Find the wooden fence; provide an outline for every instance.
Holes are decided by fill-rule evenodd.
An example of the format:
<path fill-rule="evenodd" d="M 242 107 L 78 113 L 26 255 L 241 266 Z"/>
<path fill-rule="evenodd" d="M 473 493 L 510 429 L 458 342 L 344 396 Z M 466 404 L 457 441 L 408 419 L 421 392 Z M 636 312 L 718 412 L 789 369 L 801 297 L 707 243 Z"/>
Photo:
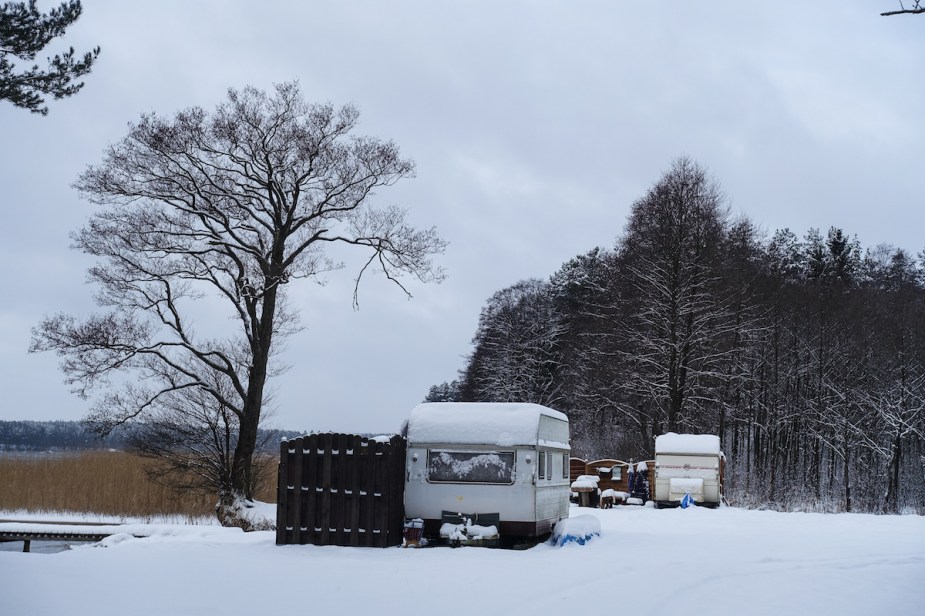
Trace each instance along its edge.
<path fill-rule="evenodd" d="M 394 436 L 387 442 L 374 441 L 357 435 L 329 434 L 312 435 L 281 442 L 278 482 L 276 545 L 291 544 L 385 547 L 401 544 L 402 538 L 404 476 L 406 443 L 402 437 Z"/>

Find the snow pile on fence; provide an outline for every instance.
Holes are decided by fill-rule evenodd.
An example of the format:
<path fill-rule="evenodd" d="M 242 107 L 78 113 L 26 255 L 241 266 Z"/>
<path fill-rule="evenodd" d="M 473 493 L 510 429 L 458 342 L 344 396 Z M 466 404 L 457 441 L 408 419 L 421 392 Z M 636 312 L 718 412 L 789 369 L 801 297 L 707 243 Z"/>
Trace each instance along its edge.
<path fill-rule="evenodd" d="M 552 545 L 561 546 L 574 542 L 583 545 L 593 537 L 600 536 L 601 532 L 601 523 L 598 517 L 591 515 L 580 515 L 562 520 L 557 523 L 549 541 Z"/>

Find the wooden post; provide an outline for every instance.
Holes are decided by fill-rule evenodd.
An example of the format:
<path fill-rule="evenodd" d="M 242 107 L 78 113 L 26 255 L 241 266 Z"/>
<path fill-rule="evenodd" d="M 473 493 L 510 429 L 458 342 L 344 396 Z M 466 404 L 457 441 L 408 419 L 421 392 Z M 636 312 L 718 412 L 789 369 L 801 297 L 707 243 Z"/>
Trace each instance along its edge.
<path fill-rule="evenodd" d="M 363 545 L 371 547 L 375 545 L 374 526 L 374 520 L 375 500 L 374 496 L 375 484 L 374 478 L 375 460 L 375 445 L 374 441 L 364 440 L 364 457 L 360 484 L 363 492 L 363 509 L 361 519 L 365 531 Z"/>
<path fill-rule="evenodd" d="M 350 529 L 348 544 L 357 547 L 360 543 L 360 505 L 361 501 L 360 490 L 360 467 L 362 444 L 362 437 L 355 435 L 351 437 L 349 446 L 350 456 L 349 470 L 347 476 L 347 480 L 351 493 L 348 502 L 348 510 L 345 516 Z"/>
<path fill-rule="evenodd" d="M 391 543 L 390 531 L 392 530 L 393 500 L 394 496 L 393 492 L 394 488 L 393 482 L 394 468 L 394 449 L 390 443 L 382 444 L 383 458 L 379 461 L 382 465 L 382 481 L 380 503 L 381 510 L 380 535 L 379 547 L 388 547 Z"/>
<path fill-rule="evenodd" d="M 369 504 L 368 519 L 371 534 L 368 546 L 374 547 L 378 545 L 378 541 L 381 530 L 379 524 L 380 487 L 381 485 L 380 477 L 381 467 L 381 443 L 374 441 L 369 442 L 368 497 Z"/>
<path fill-rule="evenodd" d="M 292 528 L 291 536 L 287 539 L 289 543 L 298 544 L 301 540 L 301 512 L 303 497 L 303 489 L 302 470 L 304 438 L 297 438 L 290 449 L 289 474 L 289 486 L 291 486 L 288 510 L 287 522 Z"/>
<path fill-rule="evenodd" d="M 278 466 L 278 480 L 277 499 L 276 522 L 276 545 L 282 545 L 286 543 L 287 498 L 287 485 L 286 481 L 288 472 L 288 456 L 289 442 L 285 440 L 280 442 L 280 460 Z"/>
<path fill-rule="evenodd" d="M 332 477 L 332 453 L 333 441 L 332 434 L 324 434 L 320 436 L 320 447 L 323 451 L 320 487 L 321 491 L 320 514 L 320 526 L 321 528 L 316 545 L 329 545 L 331 522 L 331 499 Z"/>
<path fill-rule="evenodd" d="M 390 512 L 389 545 L 399 545 L 402 541 L 403 523 L 404 519 L 403 498 L 405 484 L 406 462 L 406 440 L 400 436 L 395 436 L 390 440 L 391 460 L 390 472 L 392 476 L 392 484 L 390 492 Z"/>
<path fill-rule="evenodd" d="M 348 488 L 346 479 L 347 475 L 347 465 L 349 461 L 347 454 L 347 449 L 350 444 L 349 436 L 345 434 L 335 434 L 333 446 L 336 453 L 332 459 L 334 464 L 333 472 L 332 517 L 332 527 L 336 529 L 331 543 L 340 546 L 348 545 L 347 538 L 344 532 L 348 522 L 347 514 L 346 492 Z"/>
<path fill-rule="evenodd" d="M 318 435 L 314 434 L 306 438 L 305 455 L 305 469 L 303 473 L 303 483 L 307 487 L 306 496 L 306 508 L 303 514 L 307 531 L 302 543 L 317 544 L 318 532 L 315 528 L 320 528 L 318 521 L 320 496 L 316 488 L 320 485 L 319 476 L 320 467 L 318 449 L 320 448 Z"/>

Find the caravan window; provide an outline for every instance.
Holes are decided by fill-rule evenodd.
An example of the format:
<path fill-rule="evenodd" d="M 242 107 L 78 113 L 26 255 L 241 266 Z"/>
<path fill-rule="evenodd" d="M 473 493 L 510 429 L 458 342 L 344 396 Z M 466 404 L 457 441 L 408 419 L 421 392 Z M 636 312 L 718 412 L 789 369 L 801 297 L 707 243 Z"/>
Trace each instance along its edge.
<path fill-rule="evenodd" d="M 467 452 L 440 450 L 429 450 L 428 479 L 433 482 L 456 482 L 479 483 L 512 484 L 514 480 L 514 452 Z"/>
<path fill-rule="evenodd" d="M 562 454 L 562 479 L 569 479 L 569 458 L 568 454 Z"/>
<path fill-rule="evenodd" d="M 538 479 L 545 479 L 547 475 L 546 455 L 544 452 L 540 452 L 538 456 Z"/>

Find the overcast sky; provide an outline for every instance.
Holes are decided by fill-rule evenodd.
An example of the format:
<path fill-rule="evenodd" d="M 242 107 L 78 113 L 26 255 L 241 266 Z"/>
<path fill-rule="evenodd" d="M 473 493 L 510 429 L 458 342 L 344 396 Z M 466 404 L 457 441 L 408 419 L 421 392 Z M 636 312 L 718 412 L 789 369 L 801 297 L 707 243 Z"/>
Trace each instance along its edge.
<path fill-rule="evenodd" d="M 261 87 L 298 78 L 308 100 L 356 104 L 361 111 L 359 133 L 395 140 L 417 166 L 417 176 L 376 194 L 376 202 L 406 206 L 419 226 L 436 225 L 451 245 L 439 261 L 448 271 L 444 284 L 411 286 L 413 300 L 383 280 L 367 279 L 360 290 L 360 310 L 351 309 L 354 268 L 332 273 L 327 286 L 292 284 L 289 291 L 306 329 L 286 341 L 287 374 L 273 381 L 277 428 L 393 433 L 433 384 L 454 378 L 468 352 L 480 309 L 491 293 L 527 277 L 548 278 L 565 260 L 598 246 L 613 247 L 631 206 L 679 155 L 690 155 L 723 184 L 731 206 L 768 230 L 840 227 L 869 247 L 885 242 L 917 252 L 925 248 L 925 197 L 922 167 L 925 150 L 925 16 L 879 17 L 899 4 L 890 0 L 652 2 L 372 1 L 239 2 L 83 0 L 84 16 L 48 52 L 102 46 L 98 63 L 78 96 L 52 103 L 45 118 L 0 101 L 0 266 L 4 285 L 0 305 L 0 419 L 82 419 L 90 403 L 69 393 L 54 356 L 27 354 L 31 328 L 46 314 L 62 311 L 86 316 L 94 307 L 84 273 L 91 261 L 69 248 L 69 234 L 85 223 L 92 209 L 70 185 L 143 112 L 171 113 L 191 105 L 213 108 L 231 87 Z"/>

